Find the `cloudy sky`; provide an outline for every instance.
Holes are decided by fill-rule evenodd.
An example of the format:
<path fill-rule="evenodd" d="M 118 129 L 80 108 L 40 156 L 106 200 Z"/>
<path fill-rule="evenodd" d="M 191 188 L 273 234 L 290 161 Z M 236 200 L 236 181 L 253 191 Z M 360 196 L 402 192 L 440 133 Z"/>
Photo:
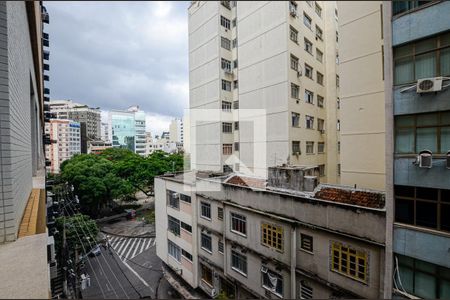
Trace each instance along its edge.
<path fill-rule="evenodd" d="M 188 54 L 187 9 L 190 2 L 57 2 L 45 2 L 50 18 L 50 24 L 45 27 L 50 36 L 50 86 L 52 99 L 69 99 L 106 110 L 113 109 L 125 109 L 132 105 L 139 105 L 147 114 L 147 128 L 157 134 L 167 129 L 171 118 L 182 116 L 183 109 L 188 107 Z"/>

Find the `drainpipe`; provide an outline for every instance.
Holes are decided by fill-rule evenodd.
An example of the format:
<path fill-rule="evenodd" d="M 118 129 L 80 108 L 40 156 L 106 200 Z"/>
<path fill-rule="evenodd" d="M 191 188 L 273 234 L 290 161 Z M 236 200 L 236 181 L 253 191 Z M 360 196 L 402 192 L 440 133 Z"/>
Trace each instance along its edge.
<path fill-rule="evenodd" d="M 296 266 L 296 236 L 297 236 L 296 232 L 296 228 L 295 224 L 292 228 L 291 233 L 291 261 L 290 259 L 291 265 L 290 271 L 291 277 L 291 293 L 290 298 L 295 300 L 296 296 L 296 272 L 295 274 Z"/>

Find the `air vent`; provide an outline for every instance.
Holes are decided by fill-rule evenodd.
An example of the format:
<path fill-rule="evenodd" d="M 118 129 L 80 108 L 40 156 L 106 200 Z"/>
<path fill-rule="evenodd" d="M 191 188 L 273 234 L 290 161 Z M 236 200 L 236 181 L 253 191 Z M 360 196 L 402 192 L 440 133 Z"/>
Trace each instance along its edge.
<path fill-rule="evenodd" d="M 442 77 L 437 77 L 435 78 L 431 78 L 419 79 L 417 82 L 417 93 L 424 93 L 441 91 L 442 89 Z"/>

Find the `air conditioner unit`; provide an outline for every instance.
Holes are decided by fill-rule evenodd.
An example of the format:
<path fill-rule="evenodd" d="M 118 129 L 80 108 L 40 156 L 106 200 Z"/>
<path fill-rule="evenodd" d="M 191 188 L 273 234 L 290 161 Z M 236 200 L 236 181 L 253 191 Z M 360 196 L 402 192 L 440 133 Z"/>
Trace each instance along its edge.
<path fill-rule="evenodd" d="M 450 151 L 448 151 L 446 155 L 446 168 L 449 169 L 450 169 Z"/>
<path fill-rule="evenodd" d="M 442 89 L 442 84 L 443 78 L 441 77 L 436 77 L 434 78 L 429 78 L 419 79 L 417 82 L 417 93 L 424 93 L 441 91 Z"/>
<path fill-rule="evenodd" d="M 302 72 L 301 71 L 297 71 L 297 76 L 298 78 L 302 76 Z"/>
<path fill-rule="evenodd" d="M 432 166 L 432 152 L 428 150 L 424 150 L 420 152 L 418 156 L 418 163 L 420 168 L 431 168 Z"/>
<path fill-rule="evenodd" d="M 179 198 L 179 193 L 174 193 L 171 195 L 175 198 Z"/>

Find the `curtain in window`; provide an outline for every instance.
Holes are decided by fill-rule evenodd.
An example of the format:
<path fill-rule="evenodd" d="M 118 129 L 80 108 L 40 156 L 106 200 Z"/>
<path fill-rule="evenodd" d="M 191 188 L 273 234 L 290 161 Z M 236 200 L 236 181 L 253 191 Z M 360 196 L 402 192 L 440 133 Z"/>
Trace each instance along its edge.
<path fill-rule="evenodd" d="M 419 152 L 426 149 L 432 151 L 434 154 L 437 150 L 437 129 L 435 128 L 417 128 L 416 144 L 416 148 L 417 152 Z"/>
<path fill-rule="evenodd" d="M 440 60 L 441 76 L 450 76 L 450 48 L 448 48 L 443 50 L 442 50 L 440 54 Z"/>
<path fill-rule="evenodd" d="M 431 52 L 433 53 L 429 53 L 421 55 L 416 56 L 415 61 L 415 79 L 420 79 L 424 78 L 435 77 L 436 73 L 436 52 Z"/>
<path fill-rule="evenodd" d="M 416 272 L 415 277 L 415 292 L 414 294 L 422 298 L 429 299 L 436 299 L 436 284 L 435 279 L 433 276 L 420 272 Z"/>
<path fill-rule="evenodd" d="M 398 84 L 406 83 L 411 82 L 414 80 L 414 69 L 413 62 L 411 58 L 402 58 L 404 59 L 400 59 L 396 60 L 395 65 L 395 83 Z"/>
<path fill-rule="evenodd" d="M 450 127 L 442 127 L 441 130 L 441 153 L 447 153 L 447 151 L 450 151 Z"/>
<path fill-rule="evenodd" d="M 396 153 L 414 153 L 414 134 L 412 130 L 413 129 L 397 129 L 396 134 L 395 141 L 395 145 Z"/>

